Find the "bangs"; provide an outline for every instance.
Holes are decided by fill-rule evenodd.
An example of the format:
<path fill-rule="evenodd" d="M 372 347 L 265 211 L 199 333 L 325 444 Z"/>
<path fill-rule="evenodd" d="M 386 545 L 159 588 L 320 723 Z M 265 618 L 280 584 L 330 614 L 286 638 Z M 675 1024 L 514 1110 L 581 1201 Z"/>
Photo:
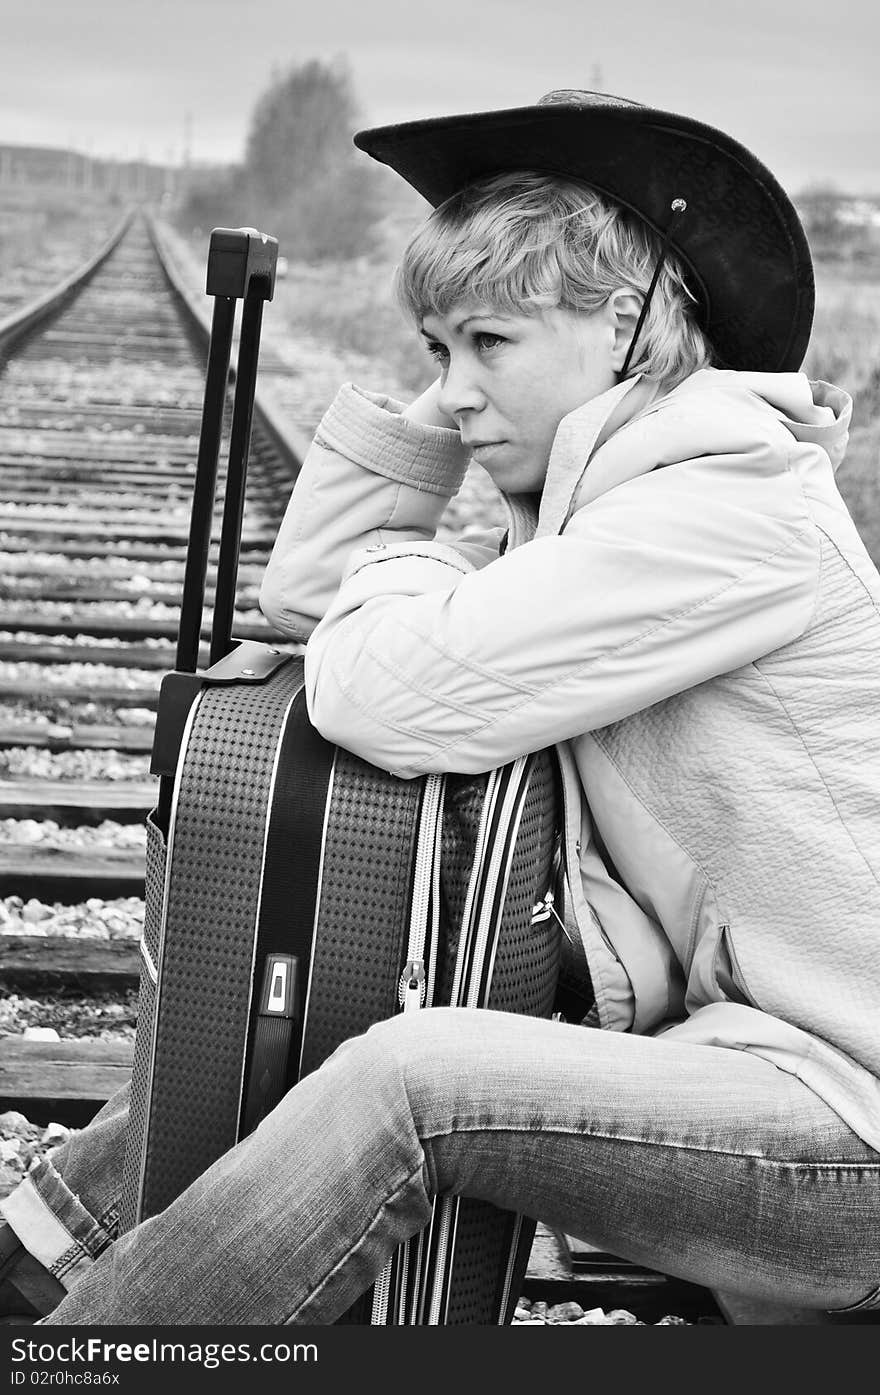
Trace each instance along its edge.
<path fill-rule="evenodd" d="M 417 322 L 429 314 L 446 315 L 457 303 L 474 302 L 508 314 L 535 312 L 561 303 L 564 291 L 564 276 L 553 246 L 546 236 L 546 212 L 530 220 L 519 207 L 478 198 L 476 189 L 466 189 L 443 205 L 416 232 L 407 247 L 397 273 L 396 293 L 404 311 Z"/>

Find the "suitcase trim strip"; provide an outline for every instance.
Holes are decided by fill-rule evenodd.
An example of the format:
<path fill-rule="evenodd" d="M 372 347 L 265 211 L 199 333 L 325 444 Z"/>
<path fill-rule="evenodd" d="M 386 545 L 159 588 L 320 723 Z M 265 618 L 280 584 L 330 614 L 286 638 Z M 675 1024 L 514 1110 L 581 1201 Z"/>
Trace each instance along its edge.
<path fill-rule="evenodd" d="M 509 770 L 505 769 L 504 787 L 490 839 L 490 856 L 481 887 L 472 949 L 469 959 L 468 989 L 464 1004 L 469 1007 L 485 1006 L 488 999 L 494 965 L 494 947 L 491 936 L 499 921 L 504 899 L 500 892 L 499 883 L 505 860 L 511 857 L 527 789 L 525 758 L 519 758 Z M 505 891 L 509 870 L 509 865 L 504 880 Z M 503 830 L 503 838 L 499 838 L 499 830 Z"/>
<path fill-rule="evenodd" d="M 297 696 L 295 691 L 291 696 L 281 719 L 269 784 L 267 800 L 267 815 L 264 826 L 260 872 L 255 918 L 257 930 L 253 938 L 253 946 L 248 988 L 248 1016 L 251 1016 L 260 943 L 259 929 L 262 919 L 267 857 L 271 823 L 271 813 L 274 803 L 276 785 L 282 750 L 292 710 Z M 239 1093 L 237 1141 L 242 1135 L 242 1119 L 246 1104 L 245 1092 L 251 1053 L 246 1049 L 242 1054 Z"/>
<path fill-rule="evenodd" d="M 142 967 L 155 987 L 158 983 L 158 967 L 154 962 L 150 954 L 147 946 L 145 937 L 142 936 L 139 942 L 139 950 Z"/>
<path fill-rule="evenodd" d="M 328 782 L 321 838 L 312 932 L 313 943 L 317 930 L 320 913 L 322 896 L 327 834 L 330 819 L 337 765 L 337 755 L 334 753 Z M 307 975 L 307 985 L 303 1016 L 303 1024 L 297 1061 L 297 1076 L 301 1078 L 303 1058 L 306 1045 L 306 1028 L 308 1023 L 313 981 L 313 976 L 311 972 Z"/>
<path fill-rule="evenodd" d="M 524 758 L 514 764 L 499 821 L 504 829 L 504 839 L 495 841 L 487 881 L 492 895 L 488 904 L 484 901 L 481 922 L 478 928 L 478 948 L 475 954 L 476 963 L 482 963 L 481 983 L 475 982 L 472 993 L 468 1000 L 468 1006 L 487 1006 L 490 994 L 498 943 L 498 932 L 506 901 L 515 848 L 528 789 L 528 769 Z M 509 804 L 514 807 L 508 812 Z"/>
<path fill-rule="evenodd" d="M 258 1051 L 258 1025 L 251 1010 L 266 964 L 273 953 L 284 952 L 297 963 L 299 982 L 309 981 L 321 890 L 326 832 L 337 750 L 323 740 L 309 721 L 304 690 L 301 685 L 294 689 L 279 721 L 279 730 L 267 798 L 267 812 L 256 910 L 248 1011 L 250 1022 L 245 1046 L 238 1110 L 237 1140 L 253 1129 L 259 1121 L 255 1114 L 257 1099 L 251 1101 Z M 262 1117 L 300 1076 L 306 1017 L 299 983 L 292 1017 L 288 1025 L 289 1052 L 282 1079 L 279 1072 L 274 1079 L 272 1100 L 263 1099 Z M 309 773 L 297 798 L 278 776 L 286 757 L 289 768 L 294 755 L 299 769 Z M 283 896 L 274 891 L 271 900 L 263 895 L 267 879 L 280 874 Z M 320 819 L 321 838 L 312 836 L 312 828 Z"/>
<path fill-rule="evenodd" d="M 462 930 L 450 998 L 451 1002 L 461 1004 L 463 989 L 462 985 L 466 960 L 464 951 L 469 941 L 481 871 L 485 860 L 488 835 L 498 791 L 499 773 L 496 769 L 489 774 L 479 828 L 477 834 L 472 871 L 469 881 L 462 914 Z"/>
<path fill-rule="evenodd" d="M 172 851 L 179 795 L 184 771 L 184 756 L 203 695 L 202 690 L 195 696 L 188 712 L 182 735 L 177 768 L 175 772 L 166 845 L 166 858 L 164 870 L 162 908 L 158 932 L 157 957 L 155 967 L 155 993 L 152 1012 L 153 1027 L 148 1062 L 145 1112 L 136 1198 L 136 1216 L 139 1221 L 142 1213 L 146 1180 L 146 1161 L 149 1144 L 154 1095 L 153 1087 L 158 1039 L 158 1030 L 162 996 L 162 974 L 172 871 Z"/>

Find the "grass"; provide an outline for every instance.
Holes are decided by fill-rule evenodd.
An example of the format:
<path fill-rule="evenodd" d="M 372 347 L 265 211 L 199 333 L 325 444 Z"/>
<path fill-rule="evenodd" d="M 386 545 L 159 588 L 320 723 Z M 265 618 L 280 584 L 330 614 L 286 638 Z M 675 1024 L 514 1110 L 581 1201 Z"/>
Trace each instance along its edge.
<path fill-rule="evenodd" d="M 352 352 L 374 358 L 391 379 L 378 385 L 393 395 L 414 396 L 426 387 L 438 370 L 418 341 L 418 334 L 397 306 L 392 289 L 395 260 L 390 256 L 317 266 L 291 263 L 287 276 L 277 283 L 274 314 L 283 321 L 294 342 L 300 331 L 335 346 L 342 352 Z"/>
<path fill-rule="evenodd" d="M 866 268 L 858 277 L 850 270 L 819 264 L 817 268 L 816 310 L 813 333 L 804 368 L 810 377 L 832 382 L 850 392 L 854 400 L 854 427 L 868 426 L 880 416 L 880 268 L 872 271 Z"/>
<path fill-rule="evenodd" d="M 0 190 L 0 318 L 24 303 L 35 298 L 71 273 L 95 252 L 122 216 L 122 204 L 114 197 L 97 193 L 4 185 Z"/>
<path fill-rule="evenodd" d="M 880 567 L 880 269 L 874 267 L 851 268 L 819 264 L 817 268 L 817 303 L 814 330 L 804 367 L 810 377 L 830 381 L 847 390 L 854 399 L 853 422 L 848 450 L 837 476 L 838 486 L 874 564 Z"/>

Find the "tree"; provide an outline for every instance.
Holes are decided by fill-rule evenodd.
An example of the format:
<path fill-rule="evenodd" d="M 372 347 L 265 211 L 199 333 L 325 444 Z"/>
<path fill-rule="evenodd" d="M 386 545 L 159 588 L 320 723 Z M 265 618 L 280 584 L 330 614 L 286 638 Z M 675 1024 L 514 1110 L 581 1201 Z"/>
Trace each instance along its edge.
<path fill-rule="evenodd" d="M 310 259 L 352 256 L 366 251 L 374 240 L 376 225 L 381 213 L 379 186 L 363 158 L 353 147 L 352 136 L 359 120 L 348 67 L 341 58 L 330 63 L 313 60 L 275 76 L 254 109 L 247 140 L 244 178 L 257 216 L 284 244 L 285 253 Z"/>
<path fill-rule="evenodd" d="M 812 241 L 823 244 L 832 243 L 840 235 L 841 227 L 839 213 L 843 195 L 830 181 L 818 181 L 809 185 L 801 193 L 796 202 L 808 237 Z"/>
<path fill-rule="evenodd" d="M 316 60 L 277 76 L 259 99 L 253 113 L 247 141 L 245 162 L 253 192 L 270 202 L 283 203 L 304 185 L 310 185 L 329 175 L 346 161 L 356 120 L 356 110 L 347 69 L 340 59 L 329 66 Z"/>

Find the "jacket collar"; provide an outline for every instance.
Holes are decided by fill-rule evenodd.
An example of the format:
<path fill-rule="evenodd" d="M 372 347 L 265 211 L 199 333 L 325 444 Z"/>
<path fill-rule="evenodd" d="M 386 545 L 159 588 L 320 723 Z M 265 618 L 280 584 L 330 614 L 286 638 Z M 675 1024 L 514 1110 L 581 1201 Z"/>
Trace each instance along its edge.
<path fill-rule="evenodd" d="M 653 401 L 658 394 L 658 386 L 637 374 L 587 402 L 561 420 L 555 436 L 542 494 L 502 494 L 508 517 L 507 552 L 534 538 L 559 534 L 568 518 L 578 485 L 594 452 L 618 430 Z"/>
<path fill-rule="evenodd" d="M 658 395 L 659 385 L 637 374 L 596 397 L 562 419 L 556 432 L 541 500 L 536 533 L 537 537 L 559 534 L 570 512 L 574 497 L 590 459 L 606 440 L 647 407 Z M 604 492 L 601 487 L 594 494 Z"/>

